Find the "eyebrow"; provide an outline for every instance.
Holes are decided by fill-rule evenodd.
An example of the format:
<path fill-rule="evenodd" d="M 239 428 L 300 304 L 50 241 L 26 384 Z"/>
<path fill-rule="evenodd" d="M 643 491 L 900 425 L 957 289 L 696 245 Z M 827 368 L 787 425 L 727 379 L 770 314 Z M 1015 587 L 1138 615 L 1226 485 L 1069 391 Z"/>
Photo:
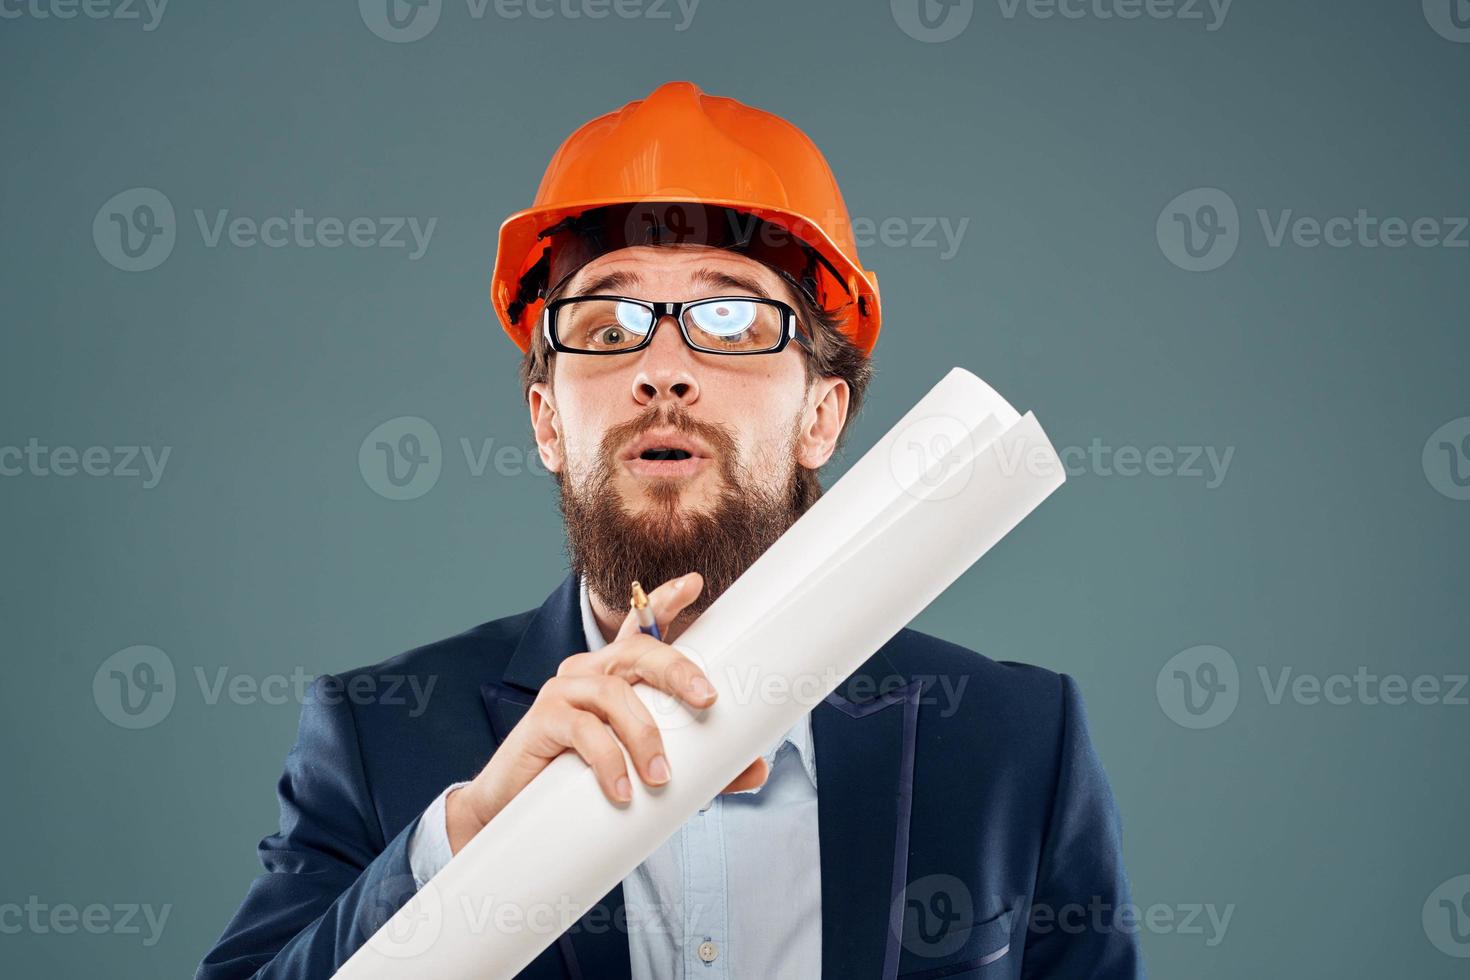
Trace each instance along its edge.
<path fill-rule="evenodd" d="M 640 276 L 633 272 L 627 271 L 616 271 L 598 276 L 585 283 L 578 289 L 568 291 L 568 295 L 596 295 L 610 292 L 621 293 L 630 291 L 640 285 L 642 281 Z"/>
<path fill-rule="evenodd" d="M 696 284 L 717 288 L 738 290 L 750 295 L 771 298 L 769 291 L 753 278 L 736 275 L 710 268 L 700 268 L 692 274 L 691 279 Z M 616 271 L 591 278 L 571 295 L 597 295 L 607 293 L 629 293 L 642 286 L 642 279 L 637 273 L 630 271 Z"/>
<path fill-rule="evenodd" d="M 752 295 L 769 298 L 769 292 L 754 279 L 703 267 L 693 274 L 692 279 L 696 283 L 718 288 L 741 290 Z"/>

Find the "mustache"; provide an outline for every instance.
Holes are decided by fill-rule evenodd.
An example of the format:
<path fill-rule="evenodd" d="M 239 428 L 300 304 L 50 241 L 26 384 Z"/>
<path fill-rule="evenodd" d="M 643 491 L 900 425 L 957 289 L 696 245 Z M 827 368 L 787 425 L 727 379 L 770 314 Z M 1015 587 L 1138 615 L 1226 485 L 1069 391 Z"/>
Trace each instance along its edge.
<path fill-rule="evenodd" d="M 629 420 L 609 427 L 600 442 L 596 461 L 597 469 L 603 472 L 611 472 L 619 450 L 644 433 L 655 428 L 671 428 L 698 438 L 709 447 L 727 479 L 734 477 L 733 468 L 738 456 L 738 445 L 734 436 L 727 427 L 718 423 L 696 419 L 685 407 L 676 403 L 666 403 L 661 406 L 655 405 Z"/>

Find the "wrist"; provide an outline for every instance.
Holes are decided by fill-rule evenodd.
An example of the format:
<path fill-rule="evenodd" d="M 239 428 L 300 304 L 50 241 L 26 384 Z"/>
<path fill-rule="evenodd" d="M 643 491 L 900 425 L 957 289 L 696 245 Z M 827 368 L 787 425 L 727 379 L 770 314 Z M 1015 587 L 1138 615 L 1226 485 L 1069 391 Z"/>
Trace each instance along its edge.
<path fill-rule="evenodd" d="M 483 825 L 476 816 L 466 791 L 471 787 L 463 787 L 452 791 L 445 797 L 445 828 L 452 854 L 457 854 L 479 830 Z"/>
<path fill-rule="evenodd" d="M 452 853 L 456 854 L 494 817 L 494 811 L 484 805 L 475 791 L 474 783 L 450 791 L 445 797 L 445 825 Z"/>

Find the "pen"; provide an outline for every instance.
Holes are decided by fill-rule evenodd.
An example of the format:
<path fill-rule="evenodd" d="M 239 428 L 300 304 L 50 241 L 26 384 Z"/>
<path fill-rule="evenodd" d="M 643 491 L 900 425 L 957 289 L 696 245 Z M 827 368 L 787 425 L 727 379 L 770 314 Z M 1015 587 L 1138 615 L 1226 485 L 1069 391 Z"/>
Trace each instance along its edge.
<path fill-rule="evenodd" d="M 637 580 L 632 583 L 632 591 L 630 606 L 635 612 L 640 631 L 661 640 L 661 635 L 653 613 L 649 606 L 648 597 Z"/>

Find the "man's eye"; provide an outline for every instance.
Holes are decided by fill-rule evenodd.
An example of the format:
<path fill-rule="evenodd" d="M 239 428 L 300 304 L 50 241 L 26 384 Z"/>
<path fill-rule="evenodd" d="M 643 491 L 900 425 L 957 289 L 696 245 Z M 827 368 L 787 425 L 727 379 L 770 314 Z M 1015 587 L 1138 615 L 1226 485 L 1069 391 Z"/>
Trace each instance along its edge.
<path fill-rule="evenodd" d="M 593 342 L 610 345 L 618 345 L 626 343 L 627 339 L 625 332 L 621 326 L 611 325 L 592 331 Z"/>

